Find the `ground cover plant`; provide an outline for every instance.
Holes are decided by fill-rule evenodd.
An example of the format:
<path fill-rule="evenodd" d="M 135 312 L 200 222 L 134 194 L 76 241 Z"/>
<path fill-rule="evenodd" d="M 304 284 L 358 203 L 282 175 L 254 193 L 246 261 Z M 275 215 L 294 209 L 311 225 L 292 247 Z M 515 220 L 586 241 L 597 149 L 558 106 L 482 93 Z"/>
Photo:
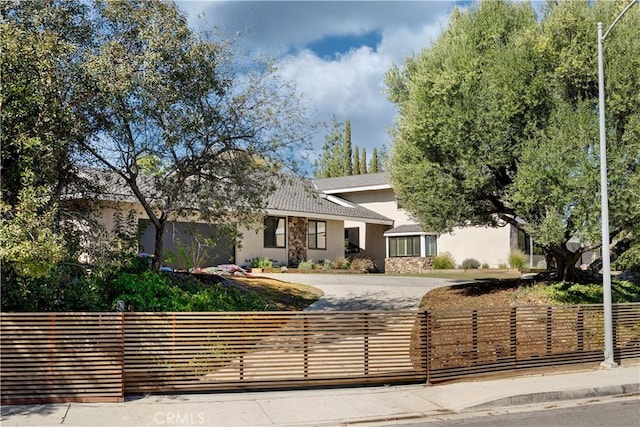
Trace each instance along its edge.
<path fill-rule="evenodd" d="M 59 264 L 47 276 L 35 278 L 21 276 L 6 265 L 3 270 L 2 311 L 109 311 L 120 309 L 127 311 L 278 311 L 302 310 L 322 296 L 322 292 L 310 286 L 288 283 L 266 278 L 221 277 L 216 275 L 160 272 L 149 271 L 144 260 L 135 260 L 112 271 L 105 269 L 92 270 L 77 264 Z"/>
<path fill-rule="evenodd" d="M 488 278 L 434 289 L 428 292 L 423 298 L 419 308 L 427 310 L 448 310 L 534 305 L 597 304 L 602 302 L 602 285 L 597 283 L 591 284 L 580 284 L 565 282 L 558 283 L 525 281 L 518 278 Z M 640 277 L 623 276 L 612 279 L 612 298 L 614 303 L 633 302 L 640 302 Z"/>

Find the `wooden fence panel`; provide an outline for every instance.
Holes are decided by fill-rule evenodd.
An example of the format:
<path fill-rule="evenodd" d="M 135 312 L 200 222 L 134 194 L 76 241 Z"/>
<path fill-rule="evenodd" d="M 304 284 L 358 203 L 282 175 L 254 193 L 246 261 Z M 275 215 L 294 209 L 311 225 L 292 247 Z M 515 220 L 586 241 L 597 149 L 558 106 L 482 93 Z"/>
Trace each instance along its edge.
<path fill-rule="evenodd" d="M 2 313 L 0 327 L 1 353 L 0 387 L 2 404 L 24 404 L 64 402 L 118 402 L 123 400 L 123 380 L 122 359 L 123 351 L 123 315 L 119 313 Z"/>
<path fill-rule="evenodd" d="M 574 363 L 597 362 L 603 360 L 604 338 L 603 305 L 586 305 L 582 306 L 529 306 L 506 308 L 430 312 L 428 316 L 428 380 L 434 382 L 515 369 L 546 367 Z M 614 351 L 616 359 L 640 357 L 640 303 L 614 304 Z"/>
<path fill-rule="evenodd" d="M 426 379 L 425 351 L 423 338 L 426 333 L 424 315 L 414 312 L 250 312 L 242 313 L 127 313 L 125 319 L 125 393 L 181 391 L 195 391 L 250 388 L 276 388 L 328 384 L 338 385 L 422 381 Z"/>

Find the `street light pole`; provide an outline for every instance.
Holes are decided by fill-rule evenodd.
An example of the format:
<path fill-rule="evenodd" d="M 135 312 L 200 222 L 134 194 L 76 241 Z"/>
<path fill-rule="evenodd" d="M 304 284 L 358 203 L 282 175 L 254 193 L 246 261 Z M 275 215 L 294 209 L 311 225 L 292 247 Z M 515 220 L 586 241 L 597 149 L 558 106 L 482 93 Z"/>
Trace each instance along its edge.
<path fill-rule="evenodd" d="M 618 366 L 613 359 L 613 331 L 612 308 L 610 254 L 609 219 L 607 179 L 606 152 L 605 100 L 604 85 L 604 71 L 603 44 L 608 34 L 630 7 L 638 1 L 632 0 L 613 22 L 604 35 L 602 33 L 602 22 L 597 23 L 598 37 L 598 72 L 599 94 L 599 120 L 600 154 L 601 208 L 602 257 L 603 283 L 604 329 L 604 360 L 600 365 L 605 368 L 613 368 Z"/>

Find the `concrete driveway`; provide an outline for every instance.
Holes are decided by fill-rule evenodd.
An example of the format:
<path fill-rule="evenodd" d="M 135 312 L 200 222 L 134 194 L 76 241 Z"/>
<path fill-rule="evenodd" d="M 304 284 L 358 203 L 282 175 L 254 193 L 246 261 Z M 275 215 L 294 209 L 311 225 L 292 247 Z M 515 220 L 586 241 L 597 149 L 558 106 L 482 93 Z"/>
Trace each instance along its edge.
<path fill-rule="evenodd" d="M 325 294 L 322 298 L 310 306 L 306 310 L 322 311 L 320 310 L 343 311 L 374 310 L 417 310 L 422 298 L 429 290 L 439 287 L 459 282 L 455 280 L 418 277 L 389 276 L 382 274 L 297 274 L 293 273 L 275 274 L 268 274 L 264 273 L 263 276 L 289 282 L 307 284 L 321 289 Z"/>

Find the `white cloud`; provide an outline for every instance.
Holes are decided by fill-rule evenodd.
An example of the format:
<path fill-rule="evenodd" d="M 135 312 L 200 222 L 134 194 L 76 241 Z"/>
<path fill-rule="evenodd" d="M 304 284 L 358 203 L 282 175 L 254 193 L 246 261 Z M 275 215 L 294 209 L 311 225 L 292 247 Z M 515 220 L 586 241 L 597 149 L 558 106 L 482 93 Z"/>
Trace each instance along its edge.
<path fill-rule="evenodd" d="M 236 1 L 218 1 L 214 2 L 182 2 L 177 4 L 190 14 L 192 26 L 197 26 L 194 15 L 204 10 L 208 25 L 215 25 L 228 35 L 242 30 L 241 44 L 250 52 L 268 52 L 279 57 L 280 74 L 287 80 L 293 81 L 306 101 L 315 119 L 329 123 L 334 115 L 341 121 L 351 120 L 352 144 L 366 149 L 369 157 L 374 147 L 390 146 L 389 128 L 393 123 L 396 108 L 388 101 L 384 91 L 384 75 L 393 63 L 400 64 L 405 57 L 418 52 L 435 40 L 446 24 L 453 2 L 447 1 L 412 1 L 408 2 L 386 1 L 272 1 L 258 2 Z M 375 49 L 366 46 L 356 47 L 346 53 L 321 58 L 304 46 L 331 36 L 362 35 L 373 31 L 380 32 L 382 39 Z M 315 152 L 310 154 L 311 158 L 320 154 L 326 132 L 320 131 L 312 141 Z"/>

